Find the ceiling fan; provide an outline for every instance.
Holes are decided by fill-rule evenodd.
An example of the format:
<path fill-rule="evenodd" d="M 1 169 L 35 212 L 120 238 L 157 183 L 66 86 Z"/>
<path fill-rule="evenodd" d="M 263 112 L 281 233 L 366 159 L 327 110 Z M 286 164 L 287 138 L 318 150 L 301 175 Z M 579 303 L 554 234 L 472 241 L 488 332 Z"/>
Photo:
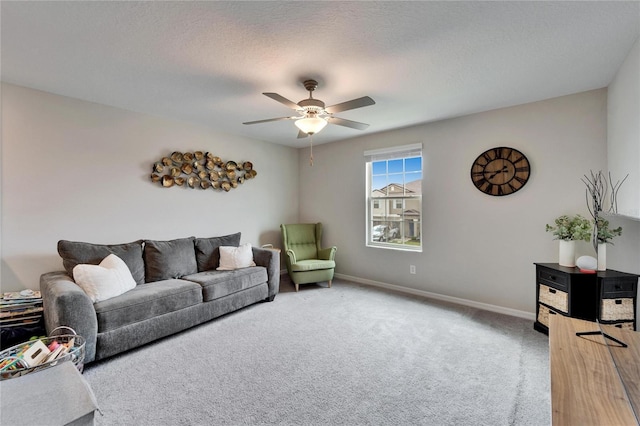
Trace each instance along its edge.
<path fill-rule="evenodd" d="M 309 93 L 309 98 L 301 100 L 297 104 L 276 93 L 266 92 L 262 94 L 285 105 L 290 108 L 297 111 L 299 115 L 244 122 L 245 125 L 249 125 L 274 121 L 289 120 L 295 120 L 294 124 L 299 128 L 298 138 L 303 138 L 317 133 L 325 127 L 327 123 L 335 124 L 355 129 L 362 130 L 366 129 L 370 125 L 337 117 L 332 114 L 340 112 L 372 105 L 376 102 L 371 98 L 366 96 L 330 106 L 326 108 L 324 102 L 318 99 L 313 99 L 313 91 L 317 88 L 318 84 L 315 80 L 310 79 L 303 82 L 304 87 Z"/>

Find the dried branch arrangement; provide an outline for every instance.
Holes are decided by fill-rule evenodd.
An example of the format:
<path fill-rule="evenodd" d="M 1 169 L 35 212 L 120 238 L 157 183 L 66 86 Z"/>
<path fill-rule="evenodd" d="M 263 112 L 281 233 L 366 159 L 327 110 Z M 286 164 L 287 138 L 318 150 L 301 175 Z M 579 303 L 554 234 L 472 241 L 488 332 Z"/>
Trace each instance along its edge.
<path fill-rule="evenodd" d="M 585 175 L 581 180 L 586 184 L 586 196 L 587 206 L 592 217 L 596 220 L 600 212 L 609 213 L 617 213 L 617 195 L 621 186 L 628 177 L 628 173 L 621 181 L 617 181 L 614 185 L 610 172 L 608 175 L 608 182 L 602 171 L 594 172 L 590 170 L 590 176 Z M 608 193 L 610 198 L 608 209 L 604 206 Z M 609 188 L 612 190 L 609 195 Z"/>
<path fill-rule="evenodd" d="M 610 230 L 608 226 L 609 222 L 600 216 L 603 214 L 613 214 L 617 213 L 617 195 L 621 186 L 628 177 L 628 173 L 621 181 L 617 181 L 614 185 L 610 172 L 607 179 L 602 171 L 595 173 L 590 170 L 590 176 L 586 175 L 581 179 L 586 186 L 585 196 L 588 209 L 594 223 L 593 240 L 593 244 L 597 253 L 597 245 L 600 243 L 609 243 L 613 237 L 621 235 L 622 227 Z M 608 200 L 609 206 L 605 206 Z"/>

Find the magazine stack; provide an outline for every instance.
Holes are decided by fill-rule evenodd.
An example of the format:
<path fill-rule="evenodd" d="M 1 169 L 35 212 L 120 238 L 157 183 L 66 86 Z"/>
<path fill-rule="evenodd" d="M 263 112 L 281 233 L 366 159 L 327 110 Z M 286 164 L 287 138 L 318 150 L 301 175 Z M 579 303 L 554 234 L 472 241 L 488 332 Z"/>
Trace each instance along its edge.
<path fill-rule="evenodd" d="M 4 329 L 34 325 L 38 324 L 42 320 L 43 312 L 43 305 L 40 291 L 28 290 L 24 290 L 19 292 L 10 292 L 4 293 L 2 299 L 0 299 L 0 326 Z"/>

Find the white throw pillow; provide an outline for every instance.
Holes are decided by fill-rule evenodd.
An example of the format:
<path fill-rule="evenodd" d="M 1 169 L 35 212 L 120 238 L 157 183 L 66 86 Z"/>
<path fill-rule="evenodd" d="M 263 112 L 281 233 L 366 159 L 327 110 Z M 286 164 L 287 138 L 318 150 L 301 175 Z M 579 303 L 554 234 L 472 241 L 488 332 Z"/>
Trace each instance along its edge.
<path fill-rule="evenodd" d="M 224 246 L 219 246 L 220 254 L 220 265 L 216 270 L 233 270 L 253 266 L 257 266 L 253 260 L 252 246 L 249 242 L 238 247 Z"/>
<path fill-rule="evenodd" d="M 73 269 L 73 277 L 77 285 L 81 287 L 94 303 L 112 298 L 122 294 L 134 288 L 136 284 L 129 269 L 123 260 L 112 253 L 102 260 L 99 265 L 82 264 L 76 265 Z"/>

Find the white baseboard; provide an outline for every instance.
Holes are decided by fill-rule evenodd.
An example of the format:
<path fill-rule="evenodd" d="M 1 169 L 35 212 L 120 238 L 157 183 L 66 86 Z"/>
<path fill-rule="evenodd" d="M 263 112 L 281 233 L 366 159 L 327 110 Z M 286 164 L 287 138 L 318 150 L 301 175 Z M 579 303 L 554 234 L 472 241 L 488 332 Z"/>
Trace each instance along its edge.
<path fill-rule="evenodd" d="M 374 286 L 410 294 L 457 304 L 471 307 L 479 309 L 498 313 L 535 321 L 535 314 L 528 312 L 469 300 L 430 292 L 386 283 L 342 274 L 335 273 L 335 277 L 362 284 Z"/>

